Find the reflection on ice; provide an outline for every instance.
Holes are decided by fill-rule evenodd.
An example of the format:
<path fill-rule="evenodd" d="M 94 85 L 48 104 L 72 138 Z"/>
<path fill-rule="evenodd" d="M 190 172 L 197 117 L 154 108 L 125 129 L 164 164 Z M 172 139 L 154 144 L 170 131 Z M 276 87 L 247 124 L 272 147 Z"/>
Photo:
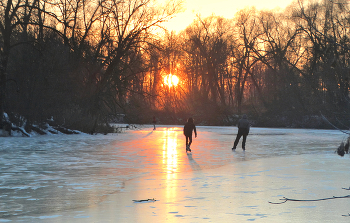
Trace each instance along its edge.
<path fill-rule="evenodd" d="M 174 130 L 175 129 L 171 128 L 163 131 L 164 135 L 163 137 L 164 141 L 163 148 L 163 158 L 164 170 L 167 174 L 167 178 L 173 178 L 173 175 L 175 175 L 177 170 L 178 164 L 178 156 L 177 145 L 178 131 L 174 131 Z"/>
<path fill-rule="evenodd" d="M 141 129 L 120 134 L 100 135 L 95 136 L 85 135 L 68 136 L 64 135 L 42 136 L 27 138 L 9 137 L 0 139 L 0 219 L 26 219 L 56 216 L 64 210 L 96 205 L 105 200 L 107 196 L 122 190 L 125 181 L 146 174 L 159 176 L 163 179 L 166 190 L 166 197 L 170 201 L 176 198 L 178 180 L 178 174 L 183 172 L 200 171 L 204 169 L 219 167 L 231 163 L 268 157 L 320 153 L 333 153 L 339 142 L 345 138 L 344 134 L 338 131 L 322 130 L 276 129 L 252 128 L 250 134 L 247 139 L 246 152 L 242 151 L 239 144 L 235 152 L 230 151 L 237 131 L 236 127 L 197 127 L 198 137 L 193 139 L 192 154 L 187 155 L 185 149 L 185 142 L 181 126 L 159 126 L 155 132 L 151 126 Z"/>
<path fill-rule="evenodd" d="M 165 180 L 166 194 L 167 201 L 172 202 L 177 196 L 176 191 L 177 185 L 178 163 L 178 152 L 181 152 L 180 148 L 177 148 L 178 131 L 175 131 L 175 128 L 171 128 L 163 130 L 163 141 L 164 139 L 163 148 L 163 160 L 162 158 L 163 166 L 163 171 L 160 173 L 164 173 L 166 176 Z"/>

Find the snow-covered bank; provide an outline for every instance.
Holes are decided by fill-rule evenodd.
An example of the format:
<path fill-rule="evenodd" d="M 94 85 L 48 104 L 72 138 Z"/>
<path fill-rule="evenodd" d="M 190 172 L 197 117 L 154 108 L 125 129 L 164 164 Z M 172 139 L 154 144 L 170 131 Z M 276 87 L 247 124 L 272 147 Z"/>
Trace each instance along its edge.
<path fill-rule="evenodd" d="M 238 208 L 225 202 L 235 202 L 251 214 L 248 203 L 244 203 L 245 199 L 253 199 L 248 196 L 254 187 L 258 188 L 253 194 L 259 194 L 260 198 L 259 202 L 276 201 L 279 196 L 294 198 L 293 194 L 279 193 L 280 189 L 292 187 L 295 194 L 300 190 L 305 191 L 307 184 L 299 188 L 300 183 L 312 178 L 313 174 L 319 174 L 321 178 L 313 183 L 335 182 L 339 180 L 343 187 L 349 187 L 350 183 L 342 180 L 346 173 L 337 170 L 349 162 L 346 156 L 342 158 L 333 153 L 339 143 L 345 136 L 341 132 L 326 130 L 276 129 L 252 128 L 248 140 L 245 154 L 239 146 L 235 152 L 230 151 L 237 131 L 236 127 L 198 127 L 198 138 L 193 139 L 192 156 L 186 156 L 181 126 L 158 126 L 154 132 L 151 126 L 145 128 L 120 134 L 98 135 L 63 135 L 41 136 L 30 138 L 0 138 L 0 185 L 1 195 L 0 204 L 1 208 L 0 219 L 30 222 L 77 222 L 80 218 L 82 222 L 130 222 L 141 222 L 142 215 L 153 216 L 156 221 L 163 218 L 191 222 L 203 222 L 215 219 L 211 204 L 217 202 L 214 197 L 220 193 L 220 202 L 232 208 Z M 218 216 L 227 217 L 224 213 L 233 213 L 234 218 L 243 219 L 245 211 L 233 212 L 224 209 Z M 149 199 L 155 197 L 158 201 L 144 205 L 131 203 L 133 199 Z M 182 205 L 181 212 L 171 208 L 173 204 Z M 264 215 L 266 208 L 276 209 L 270 205 L 261 209 Z M 332 194 L 341 189 L 334 186 Z M 278 214 L 279 212 L 268 212 L 269 220 L 273 213 Z M 225 199 L 225 193 L 232 193 Z M 334 167 L 325 170 L 330 164 Z M 294 179 L 299 183 L 293 186 Z M 299 209 L 292 209 L 291 214 Z"/>
<path fill-rule="evenodd" d="M 44 122 L 34 124 L 29 122 L 23 117 L 19 117 L 12 115 L 11 120 L 7 113 L 4 112 L 3 121 L 0 125 L 0 137 L 7 137 L 11 136 L 16 137 L 29 137 L 42 135 L 71 134 L 86 134 L 81 131 L 76 130 L 65 127 L 65 122 L 61 123 L 57 123 L 52 117 Z M 95 130 L 89 132 L 89 134 L 96 134 L 101 133 L 105 134 L 110 133 L 120 133 L 127 129 L 134 129 L 138 127 L 133 124 L 128 124 L 110 123 L 108 124 L 99 124 Z"/>
<path fill-rule="evenodd" d="M 52 118 L 47 120 L 48 121 L 40 124 L 28 124 L 27 120 L 26 120 L 22 117 L 17 117 L 16 120 L 17 124 L 13 123 L 10 119 L 8 115 L 4 112 L 3 123 L 0 123 L 0 137 L 6 137 L 10 136 L 19 137 L 25 136 L 26 137 L 30 137 L 40 135 L 44 135 L 67 134 L 82 134 L 82 132 L 76 130 L 72 130 L 65 127 L 64 126 L 55 124 L 55 122 Z"/>

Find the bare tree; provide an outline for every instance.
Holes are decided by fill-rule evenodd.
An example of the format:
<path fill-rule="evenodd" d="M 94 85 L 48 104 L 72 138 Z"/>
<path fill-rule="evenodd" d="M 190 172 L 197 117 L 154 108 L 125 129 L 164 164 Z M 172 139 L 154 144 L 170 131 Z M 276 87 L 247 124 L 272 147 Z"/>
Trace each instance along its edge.
<path fill-rule="evenodd" d="M 3 123 L 3 115 L 5 110 L 6 102 L 6 85 L 9 80 L 7 77 L 7 70 L 9 58 L 11 50 L 18 42 L 13 42 L 13 35 L 20 31 L 27 32 L 26 28 L 26 24 L 28 24 L 33 14 L 33 7 L 37 4 L 38 0 L 19 0 L 15 1 L 11 0 L 1 1 L 0 6 L 0 47 L 0 110 L 0 128 Z"/>
<path fill-rule="evenodd" d="M 233 51 L 232 54 L 235 59 L 235 65 L 236 69 L 234 77 L 235 81 L 235 95 L 237 106 L 238 113 L 242 113 L 242 105 L 244 97 L 245 90 L 247 83 L 249 75 L 252 74 L 252 68 L 258 61 L 255 55 L 254 51 L 260 51 L 259 41 L 261 41 L 262 30 L 260 29 L 257 17 L 257 12 L 254 8 L 242 10 L 235 16 L 236 42 L 235 40 L 236 47 L 232 48 Z"/>
<path fill-rule="evenodd" d="M 319 2 L 311 3 L 299 1 L 299 10 L 294 13 L 295 17 L 298 19 L 297 24 L 303 32 L 304 39 L 306 40 L 306 48 L 308 55 L 305 65 L 307 69 L 302 73 L 312 86 L 315 93 L 322 89 L 322 98 L 319 96 L 322 101 L 339 108 L 344 105 L 344 101 L 348 100 L 348 90 L 349 70 L 348 66 L 349 50 L 349 42 L 348 38 L 349 32 L 349 20 L 348 22 L 349 11 L 347 3 L 343 1 L 334 2 L 330 1 Z"/>
<path fill-rule="evenodd" d="M 232 26 L 229 20 L 215 16 L 210 16 L 210 17 L 203 19 L 199 16 L 196 21 L 186 29 L 186 35 L 184 40 L 186 44 L 184 47 L 188 56 L 187 61 L 187 72 L 189 76 L 189 89 L 191 89 L 191 93 L 195 95 L 199 93 L 200 103 L 211 103 L 216 106 L 219 105 L 225 107 L 228 101 L 226 96 L 229 79 L 228 69 L 230 49 L 230 37 L 232 34 Z"/>
<path fill-rule="evenodd" d="M 68 45 L 77 53 L 77 57 L 84 59 L 84 65 L 88 61 L 94 61 L 94 65 L 88 70 L 83 71 L 85 87 L 81 95 L 86 99 L 85 106 L 88 106 L 87 113 L 91 115 L 96 122 L 100 121 L 101 117 L 114 111 L 116 106 L 122 107 L 126 102 L 126 98 L 133 88 L 132 84 L 137 80 L 137 75 L 145 69 L 133 66 L 142 56 L 142 51 L 154 36 L 157 27 L 170 18 L 175 13 L 179 10 L 179 3 L 168 4 L 162 7 L 158 6 L 151 0 L 134 0 L 120 1 L 114 0 L 92 1 L 81 1 L 77 0 L 72 2 L 60 1 L 50 2 L 53 8 L 48 13 L 57 25 L 53 28 L 63 38 L 64 42 Z M 58 10 L 61 14 L 56 14 Z"/>

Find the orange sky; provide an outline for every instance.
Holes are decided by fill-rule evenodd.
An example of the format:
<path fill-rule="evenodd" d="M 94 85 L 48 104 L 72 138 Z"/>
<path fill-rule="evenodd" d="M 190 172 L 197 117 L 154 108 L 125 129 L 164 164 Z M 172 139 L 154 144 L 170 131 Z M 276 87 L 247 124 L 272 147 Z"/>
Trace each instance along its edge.
<path fill-rule="evenodd" d="M 169 30 L 180 31 L 185 29 L 194 19 L 195 15 L 199 13 L 202 17 L 206 17 L 213 14 L 227 18 L 233 18 L 234 14 L 238 11 L 246 7 L 255 6 L 258 10 L 265 9 L 285 8 L 287 6 L 293 1 L 291 0 L 269 0 L 265 1 L 261 0 L 184 0 L 184 5 L 185 11 L 179 14 L 169 22 L 165 25 Z"/>

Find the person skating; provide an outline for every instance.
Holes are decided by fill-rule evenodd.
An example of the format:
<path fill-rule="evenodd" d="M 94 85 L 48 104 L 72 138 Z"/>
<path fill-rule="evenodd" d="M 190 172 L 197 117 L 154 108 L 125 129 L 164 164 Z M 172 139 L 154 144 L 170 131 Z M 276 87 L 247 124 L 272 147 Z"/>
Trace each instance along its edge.
<path fill-rule="evenodd" d="M 154 128 L 153 130 L 156 130 L 156 118 L 157 117 L 153 116 L 153 121 L 152 121 Z"/>
<path fill-rule="evenodd" d="M 183 132 L 186 138 L 186 153 L 187 151 L 191 152 L 190 146 L 192 142 L 192 133 L 194 130 L 195 136 L 196 137 L 197 137 L 196 126 L 195 126 L 193 118 L 189 118 L 187 122 L 184 127 Z"/>
<path fill-rule="evenodd" d="M 235 150 L 238 144 L 241 137 L 243 136 L 242 147 L 243 150 L 245 150 L 246 139 L 250 129 L 250 124 L 248 120 L 246 115 L 242 115 L 244 116 L 238 121 L 238 126 L 237 124 L 238 130 L 238 132 L 233 146 L 232 150 Z"/>

